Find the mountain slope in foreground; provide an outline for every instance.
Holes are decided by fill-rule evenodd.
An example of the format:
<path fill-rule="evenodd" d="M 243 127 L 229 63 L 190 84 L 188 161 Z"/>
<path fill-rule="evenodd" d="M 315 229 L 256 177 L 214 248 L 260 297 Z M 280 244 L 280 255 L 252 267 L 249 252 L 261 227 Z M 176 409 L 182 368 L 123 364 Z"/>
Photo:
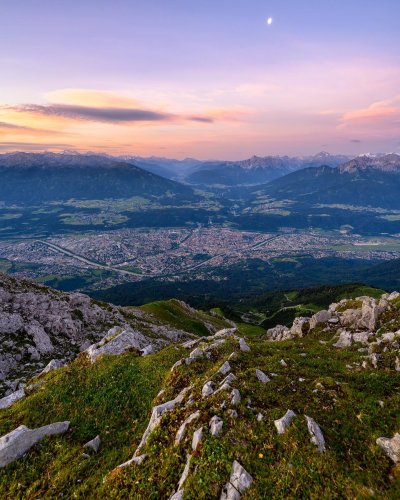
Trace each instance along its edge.
<path fill-rule="evenodd" d="M 291 328 L 276 326 L 257 338 L 247 339 L 234 328 L 169 346 L 145 357 L 129 351 L 117 356 L 100 356 L 94 362 L 83 352 L 70 364 L 33 379 L 28 395 L 0 412 L 0 436 L 8 435 L 22 424 L 33 430 L 59 421 L 59 435 L 45 438 L 24 455 L 0 469 L 0 498 L 7 498 L 175 498 L 261 499 L 266 498 L 398 498 L 400 494 L 400 437 L 397 433 L 400 428 L 400 294 L 394 293 L 378 299 L 367 297 L 341 301 L 309 318 L 296 318 Z M 12 453 L 14 434 L 0 438 L 0 464 Z M 23 428 L 18 431 L 22 436 L 30 432 Z M 5 453 L 4 441 L 9 438 Z"/>
<path fill-rule="evenodd" d="M 16 279 L 0 273 L 0 397 L 7 395 L 19 388 L 29 378 L 43 370 L 49 362 L 59 365 L 75 358 L 79 352 L 87 350 L 91 345 L 101 342 L 108 345 L 98 346 L 96 353 L 108 352 L 112 349 L 134 349 L 142 353 L 153 352 L 173 342 L 187 340 L 196 335 L 207 335 L 229 325 L 224 321 L 193 309 L 183 302 L 175 300 L 150 304 L 141 308 L 137 307 L 119 307 L 93 300 L 81 293 L 64 293 L 26 281 Z M 112 342 L 101 340 L 110 335 Z"/>

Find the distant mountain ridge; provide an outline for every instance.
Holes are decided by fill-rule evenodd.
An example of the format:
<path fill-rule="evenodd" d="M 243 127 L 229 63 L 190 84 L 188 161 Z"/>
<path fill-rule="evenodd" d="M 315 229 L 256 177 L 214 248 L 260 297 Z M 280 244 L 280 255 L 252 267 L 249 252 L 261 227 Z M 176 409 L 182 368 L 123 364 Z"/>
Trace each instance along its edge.
<path fill-rule="evenodd" d="M 363 155 L 356 158 L 345 163 L 338 168 L 341 173 L 347 172 L 351 173 L 363 171 L 370 169 L 371 170 L 376 170 L 384 172 L 392 172 L 396 173 L 400 172 L 400 155 L 395 153 L 391 153 L 384 156 L 373 157 L 368 155 Z"/>
<path fill-rule="evenodd" d="M 348 204 L 396 209 L 400 209 L 400 155 L 391 154 L 378 158 L 373 158 L 362 156 L 354 159 L 336 168 L 325 166 L 303 169 L 289 174 L 262 186 L 257 186 L 250 191 L 250 196 L 264 194 L 278 200 L 291 200 L 298 203 L 313 204 L 319 203 L 330 204 Z"/>
<path fill-rule="evenodd" d="M 94 154 L 85 155 L 64 153 L 65 154 L 47 153 L 14 153 L 0 156 L 0 200 L 4 202 L 19 203 L 25 204 L 73 198 L 83 199 L 128 198 L 135 196 L 172 196 L 192 199 L 193 195 L 191 188 L 144 170 L 132 164 L 120 161 L 113 158 Z"/>
<path fill-rule="evenodd" d="M 263 184 L 284 176 L 292 172 L 306 168 L 314 168 L 323 165 L 327 165 L 331 167 L 337 167 L 351 158 L 343 155 L 331 155 L 328 153 L 322 152 L 316 155 L 301 157 L 277 156 L 270 156 L 262 157 L 254 156 L 245 160 L 234 162 L 205 162 L 196 168 L 196 171 L 188 175 L 185 179 L 189 184 L 230 186 Z"/>

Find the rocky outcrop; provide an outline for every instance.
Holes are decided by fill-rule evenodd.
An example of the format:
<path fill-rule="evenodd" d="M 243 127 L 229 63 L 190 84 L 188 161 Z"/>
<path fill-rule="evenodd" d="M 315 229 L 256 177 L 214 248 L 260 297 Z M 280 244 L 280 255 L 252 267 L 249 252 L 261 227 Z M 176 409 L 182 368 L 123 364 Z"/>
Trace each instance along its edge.
<path fill-rule="evenodd" d="M 17 428 L 13 431 L 0 438 L 0 467 L 4 467 L 21 457 L 31 448 L 45 437 L 64 433 L 68 430 L 70 423 L 66 421 L 51 424 L 35 429 L 30 429 L 23 425 Z"/>
<path fill-rule="evenodd" d="M 275 341 L 282 341 L 287 340 L 293 338 L 293 336 L 290 330 L 290 329 L 285 326 L 281 325 L 278 325 L 274 327 L 267 330 L 266 336 L 268 340 Z"/>
<path fill-rule="evenodd" d="M 331 319 L 332 315 L 333 314 L 329 311 L 325 310 L 321 310 L 312 316 L 309 323 L 309 329 L 312 330 L 321 324 L 326 323 Z"/>
<path fill-rule="evenodd" d="M 115 329 L 111 329 L 105 337 L 98 343 L 94 344 L 84 351 L 92 363 L 95 362 L 98 357 L 102 355 L 119 355 L 129 350 L 135 350 L 139 353 L 149 347 L 149 339 L 137 331 L 124 330 L 119 333 L 115 334 Z M 166 342 L 157 341 L 162 344 L 166 346 Z"/>
<path fill-rule="evenodd" d="M 137 349 L 141 355 L 147 355 L 170 343 L 193 339 L 196 335 L 166 324 L 151 313 L 135 307 L 124 308 L 98 302 L 81 293 L 63 293 L 26 281 L 15 279 L 0 273 L 0 398 L 16 391 L 31 377 L 58 367 L 59 360 L 70 361 L 84 350 L 93 362 L 100 354 L 119 354 L 129 349 Z M 202 321 L 212 336 L 217 330 L 212 318 L 198 312 L 183 302 L 176 300 L 181 312 Z M 223 330 L 223 335 L 234 335 L 235 328 Z M 195 337 L 194 344 L 200 341 Z M 215 337 L 217 343 L 220 337 Z"/>
<path fill-rule="evenodd" d="M 93 302 L 89 297 L 78 293 L 69 294 L 58 292 L 42 286 L 19 280 L 0 274 L 0 393 L 8 393 L 14 390 L 29 377 L 42 370 L 52 358 L 64 358 L 69 360 L 76 356 L 85 344 L 89 345 L 104 335 L 104 325 L 124 323 L 125 319 L 119 309 L 112 306 L 102 306 Z"/>

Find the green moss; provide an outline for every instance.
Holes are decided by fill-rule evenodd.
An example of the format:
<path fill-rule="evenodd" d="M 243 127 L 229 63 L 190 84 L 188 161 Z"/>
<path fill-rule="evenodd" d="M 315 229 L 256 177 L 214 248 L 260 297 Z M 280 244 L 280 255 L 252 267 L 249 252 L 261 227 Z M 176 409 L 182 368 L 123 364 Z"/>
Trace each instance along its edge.
<path fill-rule="evenodd" d="M 360 309 L 362 306 L 362 301 L 356 300 L 352 299 L 354 300 L 348 300 L 344 303 L 337 307 L 337 311 L 339 312 L 343 312 L 350 309 Z"/>

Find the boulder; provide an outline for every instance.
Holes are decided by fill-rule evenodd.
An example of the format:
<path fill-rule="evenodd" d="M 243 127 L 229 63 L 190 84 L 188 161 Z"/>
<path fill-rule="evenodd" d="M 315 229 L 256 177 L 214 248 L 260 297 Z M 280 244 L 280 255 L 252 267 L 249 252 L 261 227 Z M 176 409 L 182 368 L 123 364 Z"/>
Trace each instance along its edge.
<path fill-rule="evenodd" d="M 45 437 L 65 433 L 69 428 L 70 422 L 67 421 L 50 424 L 36 429 L 30 429 L 23 425 L 20 426 L 13 431 L 5 435 L 0 438 L 0 467 L 4 467 L 21 457 L 31 448 Z"/>
<path fill-rule="evenodd" d="M 179 490 L 175 493 L 173 493 L 169 500 L 183 500 L 184 490 L 185 489 L 180 489 L 182 490 Z"/>
<path fill-rule="evenodd" d="M 385 453 L 393 462 L 398 463 L 400 460 L 400 434 L 396 433 L 393 438 L 389 439 L 390 438 L 381 437 L 376 440 L 377 445 L 382 448 Z"/>
<path fill-rule="evenodd" d="M 362 304 L 361 313 L 361 317 L 357 324 L 358 328 L 364 328 L 370 331 L 374 331 L 377 326 L 377 322 L 380 315 L 383 311 L 383 308 L 380 307 L 375 299 L 369 297 L 365 297 Z"/>
<path fill-rule="evenodd" d="M 303 337 L 309 331 L 310 327 L 310 322 L 309 318 L 302 317 L 298 317 L 294 319 L 291 329 L 290 327 L 290 332 L 293 337 Z"/>
<path fill-rule="evenodd" d="M 189 357 L 192 359 L 195 359 L 204 357 L 204 350 L 200 348 L 196 348 L 190 353 Z"/>
<path fill-rule="evenodd" d="M 225 384 L 229 384 L 237 380 L 237 377 L 232 373 L 230 373 L 223 379 L 220 385 L 222 390 L 222 386 Z"/>
<path fill-rule="evenodd" d="M 113 337 L 108 335 L 101 341 L 91 346 L 85 351 L 92 363 L 95 362 L 98 357 L 102 355 L 120 355 L 129 350 L 134 349 L 139 351 L 148 345 L 148 338 L 141 334 L 140 332 L 131 330 L 125 330 Z"/>
<path fill-rule="evenodd" d="M 233 406 L 237 406 L 239 403 L 241 399 L 241 397 L 240 393 L 238 389 L 233 389 L 231 393 L 231 403 Z"/>
<path fill-rule="evenodd" d="M 23 388 L 22 388 L 17 391 L 12 393 L 4 398 L 0 399 L 0 409 L 5 409 L 11 407 L 13 403 L 21 399 L 25 396 L 25 392 Z"/>
<path fill-rule="evenodd" d="M 293 338 L 293 335 L 289 329 L 285 326 L 281 325 L 278 325 L 273 328 L 268 329 L 266 335 L 267 339 L 271 341 L 282 341 L 287 340 Z"/>
<path fill-rule="evenodd" d="M 223 420 L 219 417 L 215 414 L 210 420 L 209 424 L 211 436 L 218 437 L 222 430 L 223 424 Z"/>
<path fill-rule="evenodd" d="M 205 383 L 202 389 L 202 396 L 203 398 L 208 396 L 212 394 L 214 392 L 214 388 L 215 384 L 211 381 L 209 381 Z"/>
<path fill-rule="evenodd" d="M 256 369 L 256 375 L 258 379 L 260 382 L 266 384 L 264 383 L 270 382 L 270 378 L 262 371 L 258 369 Z"/>
<path fill-rule="evenodd" d="M 220 500 L 239 500 L 241 497 L 241 495 L 234 487 L 229 481 L 223 488 L 221 493 Z"/>
<path fill-rule="evenodd" d="M 174 409 L 176 405 L 182 403 L 186 394 L 190 389 L 190 387 L 186 387 L 181 391 L 177 397 L 172 400 L 156 406 L 153 408 L 149 423 L 135 452 L 134 457 L 138 457 L 140 451 L 146 443 L 151 432 L 160 424 L 162 415 L 165 413 Z"/>
<path fill-rule="evenodd" d="M 283 417 L 279 419 L 274 421 L 274 424 L 279 434 L 284 434 L 289 426 L 290 426 L 291 422 L 296 416 L 296 415 L 293 411 L 289 409 Z"/>
<path fill-rule="evenodd" d="M 64 360 L 57 360 L 53 359 L 47 364 L 45 368 L 41 371 L 39 375 L 43 375 L 51 371 L 62 367 L 66 365 L 66 364 Z"/>
<path fill-rule="evenodd" d="M 350 332 L 346 331 L 341 331 L 339 337 L 339 338 L 335 344 L 333 344 L 334 347 L 341 348 L 350 347 L 353 341 L 353 336 Z"/>
<path fill-rule="evenodd" d="M 143 454 L 143 455 L 136 456 L 133 457 L 129 460 L 123 463 L 116 467 L 116 469 L 123 469 L 133 464 L 135 464 L 139 465 L 146 459 L 148 455 L 147 454 Z"/>
<path fill-rule="evenodd" d="M 239 341 L 240 350 L 244 352 L 249 352 L 250 350 L 250 348 L 246 342 L 243 338 L 240 338 Z"/>
<path fill-rule="evenodd" d="M 317 446 L 318 450 L 318 451 L 323 452 L 326 450 L 325 445 L 325 440 L 320 428 L 313 418 L 306 416 L 305 414 L 305 418 L 307 423 L 308 430 L 311 436 L 311 442 Z"/>
<path fill-rule="evenodd" d="M 178 487 L 178 491 L 182 490 L 183 485 L 185 482 L 189 474 L 192 455 L 187 455 L 187 459 L 184 470 L 179 481 Z"/>
<path fill-rule="evenodd" d="M 192 450 L 195 451 L 197 450 L 202 441 L 203 431 L 203 427 L 198 428 L 193 434 L 192 443 Z"/>
<path fill-rule="evenodd" d="M 365 332 L 355 332 L 352 337 L 352 340 L 355 342 L 361 343 L 365 345 L 368 345 L 368 340 L 373 334 L 369 332 L 363 331 Z"/>
<path fill-rule="evenodd" d="M 327 323 L 331 318 L 332 317 L 332 313 L 330 311 L 326 310 L 321 310 L 312 316 L 309 323 L 309 329 L 311 330 L 315 329 L 318 325 Z"/>
<path fill-rule="evenodd" d="M 95 453 L 97 453 L 99 449 L 101 442 L 100 437 L 98 434 L 95 438 L 84 444 L 84 448 L 90 449 L 91 450 Z"/>
<path fill-rule="evenodd" d="M 361 309 L 350 309 L 350 308 L 340 313 L 340 320 L 341 324 L 345 327 L 353 328 L 357 328 L 357 326 L 362 317 L 362 313 Z"/>
<path fill-rule="evenodd" d="M 228 361 L 227 361 L 223 363 L 223 364 L 218 371 L 218 373 L 222 373 L 220 374 L 225 375 L 231 370 L 231 367 Z"/>
<path fill-rule="evenodd" d="M 246 471 L 240 463 L 235 460 L 232 465 L 231 473 L 229 481 L 232 486 L 241 494 L 252 485 L 253 479 L 251 475 Z"/>

